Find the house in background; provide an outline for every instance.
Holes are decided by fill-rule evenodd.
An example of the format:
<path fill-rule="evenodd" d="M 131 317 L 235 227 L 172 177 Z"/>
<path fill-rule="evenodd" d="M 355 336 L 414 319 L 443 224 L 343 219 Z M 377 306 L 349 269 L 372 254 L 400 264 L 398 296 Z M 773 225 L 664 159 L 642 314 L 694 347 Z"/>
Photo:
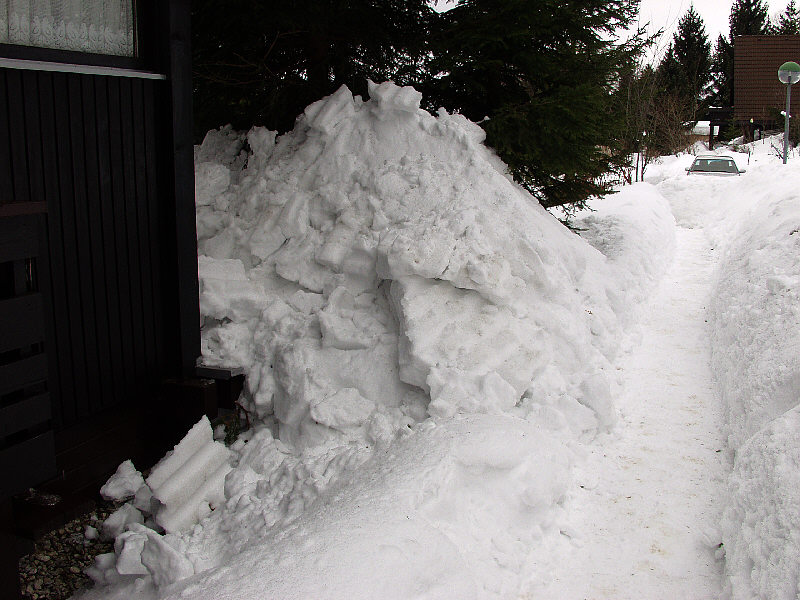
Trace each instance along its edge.
<path fill-rule="evenodd" d="M 737 125 L 752 139 L 755 132 L 775 128 L 783 129 L 783 118 L 779 111 L 785 110 L 786 98 L 786 86 L 779 82 L 777 75 L 778 68 L 787 61 L 800 61 L 800 35 L 756 35 L 736 37 L 734 43 L 734 104 L 733 117 Z M 791 114 L 800 114 L 800 92 L 792 95 Z"/>
<path fill-rule="evenodd" d="M 29 540 L 77 506 L 84 491 L 95 495 L 99 485 L 127 457 L 151 465 L 209 405 L 209 381 L 192 379 L 200 349 L 193 163 L 189 0 L 4 0 L 0 5 L 0 540 L 0 588 L 3 598 L 15 597 L 17 560 Z M 56 507 L 45 506 L 52 492 L 62 498 Z M 169 428 L 173 415 L 183 415 L 185 421 Z M 186 410 L 173 410 L 181 402 L 187 402 Z"/>

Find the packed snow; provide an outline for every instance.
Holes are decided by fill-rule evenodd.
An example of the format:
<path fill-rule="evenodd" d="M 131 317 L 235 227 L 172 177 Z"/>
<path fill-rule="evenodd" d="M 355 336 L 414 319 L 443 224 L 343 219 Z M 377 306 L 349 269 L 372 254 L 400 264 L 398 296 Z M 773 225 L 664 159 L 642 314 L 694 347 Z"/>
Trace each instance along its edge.
<path fill-rule="evenodd" d="M 195 153 L 203 364 L 244 369 L 247 386 L 240 400 L 255 425 L 226 450 L 204 419 L 143 479 L 132 464 L 124 463 L 104 488 L 107 497 L 131 499 L 102 533 L 116 538 L 114 554 L 101 555 L 90 572 L 97 584 L 80 598 L 475 598 L 562 597 L 573 592 L 608 599 L 678 597 L 797 598 L 800 578 L 800 465 L 798 317 L 800 206 L 787 173 L 765 141 L 735 158 L 749 173 L 737 178 L 686 177 L 691 155 L 668 158 L 648 168 L 647 183 L 624 187 L 575 220 L 576 236 L 509 178 L 501 161 L 483 143 L 483 130 L 457 114 L 423 112 L 415 89 L 372 83 L 367 101 L 343 89 L 305 109 L 292 132 L 280 137 L 260 127 L 245 134 L 226 128 L 210 132 Z"/>

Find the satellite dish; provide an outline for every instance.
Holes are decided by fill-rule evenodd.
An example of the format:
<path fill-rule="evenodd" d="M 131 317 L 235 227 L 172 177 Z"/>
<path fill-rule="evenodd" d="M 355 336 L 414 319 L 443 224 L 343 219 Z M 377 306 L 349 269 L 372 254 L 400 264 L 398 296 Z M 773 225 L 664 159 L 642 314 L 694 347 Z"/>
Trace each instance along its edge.
<path fill-rule="evenodd" d="M 800 66 L 798 63 L 789 61 L 779 67 L 778 74 L 778 78 L 782 83 L 790 85 L 797 83 L 800 79 Z"/>

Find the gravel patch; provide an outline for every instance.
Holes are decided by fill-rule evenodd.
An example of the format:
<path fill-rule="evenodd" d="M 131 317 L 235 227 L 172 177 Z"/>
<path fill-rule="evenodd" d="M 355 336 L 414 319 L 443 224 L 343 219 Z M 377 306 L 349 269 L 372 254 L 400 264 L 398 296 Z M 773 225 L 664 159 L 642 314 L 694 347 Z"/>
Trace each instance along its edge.
<path fill-rule="evenodd" d="M 21 558 L 19 565 L 22 598 L 26 600 L 67 600 L 77 591 L 91 585 L 91 580 L 82 571 L 93 564 L 94 557 L 102 553 L 113 552 L 113 541 L 90 540 L 85 537 L 86 527 L 91 526 L 99 531 L 101 523 L 122 503 L 100 502 L 96 510 L 82 516 L 51 532 L 36 542 L 33 552 Z"/>

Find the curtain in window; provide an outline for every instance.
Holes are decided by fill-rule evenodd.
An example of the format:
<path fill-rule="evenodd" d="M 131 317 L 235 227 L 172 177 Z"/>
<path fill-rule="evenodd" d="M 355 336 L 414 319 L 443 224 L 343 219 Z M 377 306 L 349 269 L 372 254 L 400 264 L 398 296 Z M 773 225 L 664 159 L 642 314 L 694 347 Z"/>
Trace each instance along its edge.
<path fill-rule="evenodd" d="M 14 44 L 122 56 L 134 56 L 134 33 L 133 0 L 0 0 L 0 43 Z"/>

